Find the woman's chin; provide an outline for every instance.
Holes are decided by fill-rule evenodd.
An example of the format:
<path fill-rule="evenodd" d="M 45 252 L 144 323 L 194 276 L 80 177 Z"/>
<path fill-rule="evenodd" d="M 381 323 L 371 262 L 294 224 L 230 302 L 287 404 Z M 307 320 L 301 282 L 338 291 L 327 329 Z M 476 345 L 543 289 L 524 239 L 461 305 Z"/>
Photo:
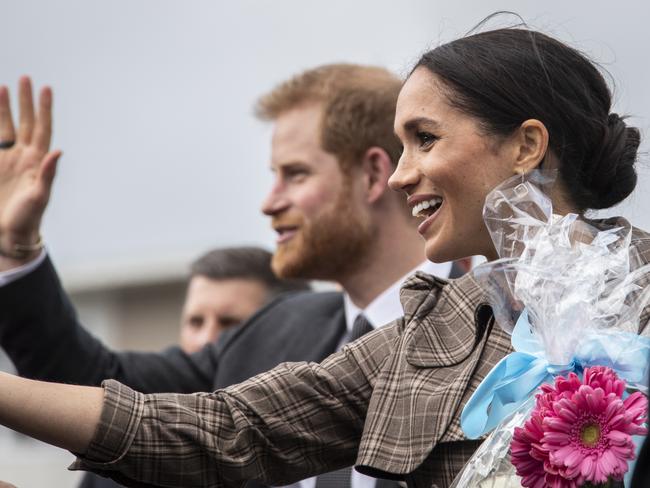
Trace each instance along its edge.
<path fill-rule="evenodd" d="M 458 256 L 457 253 L 452 252 L 452 249 L 441 246 L 437 243 L 433 242 L 425 242 L 425 254 L 428 260 L 437 263 L 442 263 L 448 261 L 452 261 L 459 258 L 464 256 Z"/>
<path fill-rule="evenodd" d="M 425 254 L 428 260 L 437 263 L 447 262 L 472 257 L 476 255 L 484 255 L 478 249 L 474 249 L 475 246 L 467 246 L 466 243 L 460 242 L 446 242 L 442 243 L 439 239 L 428 239 L 425 243 Z"/>

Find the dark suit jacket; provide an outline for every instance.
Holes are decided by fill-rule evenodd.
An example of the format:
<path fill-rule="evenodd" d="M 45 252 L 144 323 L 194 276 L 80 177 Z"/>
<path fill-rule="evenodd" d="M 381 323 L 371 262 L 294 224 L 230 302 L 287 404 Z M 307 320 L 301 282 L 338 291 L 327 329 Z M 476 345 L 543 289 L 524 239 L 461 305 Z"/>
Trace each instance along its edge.
<path fill-rule="evenodd" d="M 10 357 L 21 376 L 37 379 L 86 385 L 99 385 L 104 379 L 114 378 L 144 393 L 165 392 L 190 393 L 200 391 L 209 391 L 236 383 L 285 361 L 320 361 L 335 350 L 345 329 L 342 294 L 334 292 L 304 292 L 280 296 L 261 309 L 235 333 L 216 344 L 211 344 L 195 354 L 189 355 L 176 346 L 159 353 L 117 352 L 110 350 L 83 328 L 60 284 L 50 260 L 46 259 L 34 272 L 0 289 L 0 345 Z"/>
<path fill-rule="evenodd" d="M 176 346 L 159 353 L 133 352 L 116 352 L 109 349 L 82 327 L 48 257 L 36 270 L 18 280 L 0 288 L 0 345 L 10 357 L 21 376 L 42 380 L 96 386 L 106 379 L 115 379 L 143 393 L 167 392 L 188 393 L 210 391 L 237 383 L 286 361 L 320 361 L 335 351 L 345 330 L 345 322 L 342 294 L 337 292 L 305 292 L 283 295 L 262 308 L 237 330 L 224 336 L 220 342 L 205 346 L 200 352 L 189 355 Z M 461 272 L 453 266 L 450 278 L 460 276 Z"/>

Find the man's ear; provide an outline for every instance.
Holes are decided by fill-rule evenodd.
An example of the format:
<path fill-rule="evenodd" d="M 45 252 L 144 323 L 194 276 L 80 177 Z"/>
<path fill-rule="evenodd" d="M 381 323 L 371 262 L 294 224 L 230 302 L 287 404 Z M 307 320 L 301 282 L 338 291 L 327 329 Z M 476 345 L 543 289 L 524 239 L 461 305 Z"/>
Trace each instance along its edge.
<path fill-rule="evenodd" d="M 548 131 L 543 123 L 536 119 L 528 119 L 522 123 L 513 136 L 515 155 L 515 162 L 513 172 L 517 174 L 524 174 L 538 167 L 544 159 L 547 152 L 549 138 Z"/>
<path fill-rule="evenodd" d="M 373 203 L 379 200 L 388 190 L 388 180 L 394 170 L 394 166 L 388 154 L 382 147 L 374 146 L 367 149 L 363 156 L 361 167 L 364 175 L 364 181 L 366 193 L 366 202 Z"/>

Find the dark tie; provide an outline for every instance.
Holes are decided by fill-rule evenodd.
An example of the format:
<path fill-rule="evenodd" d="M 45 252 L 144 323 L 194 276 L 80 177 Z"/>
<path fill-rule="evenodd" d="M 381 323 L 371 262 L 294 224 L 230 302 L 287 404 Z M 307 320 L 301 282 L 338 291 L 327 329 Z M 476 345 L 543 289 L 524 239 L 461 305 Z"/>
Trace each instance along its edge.
<path fill-rule="evenodd" d="M 363 313 L 360 313 L 355 319 L 349 340 L 350 343 L 361 337 L 374 329 Z"/>
<path fill-rule="evenodd" d="M 316 486 L 315 488 L 350 488 L 351 484 L 351 467 L 347 467 L 339 470 L 323 474 L 317 477 Z M 361 312 L 355 319 L 353 325 L 349 340 L 351 342 L 359 338 L 365 334 L 372 331 L 373 327 Z"/>
<path fill-rule="evenodd" d="M 351 488 L 351 467 L 347 467 L 339 470 L 322 474 L 317 477 L 315 488 Z"/>
<path fill-rule="evenodd" d="M 318 476 L 317 479 L 315 488 L 351 488 L 351 480 L 352 468 L 348 467 L 340 470 L 327 473 Z M 375 488 L 401 488 L 397 481 L 381 479 L 377 479 L 375 483 Z"/>

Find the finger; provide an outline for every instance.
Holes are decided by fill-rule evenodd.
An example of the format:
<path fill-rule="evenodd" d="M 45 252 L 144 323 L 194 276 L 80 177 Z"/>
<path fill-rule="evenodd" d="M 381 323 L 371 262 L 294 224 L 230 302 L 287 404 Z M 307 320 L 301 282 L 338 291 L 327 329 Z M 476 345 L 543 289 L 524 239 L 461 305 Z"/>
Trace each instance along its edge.
<path fill-rule="evenodd" d="M 52 90 L 48 87 L 44 87 L 41 91 L 39 99 L 39 109 L 38 116 L 36 120 L 32 142 L 40 151 L 45 152 L 49 149 L 51 139 L 52 127 L 51 111 L 52 107 Z"/>
<path fill-rule="evenodd" d="M 17 141 L 25 144 L 29 144 L 31 140 L 34 123 L 34 112 L 31 80 L 26 76 L 22 76 L 19 81 L 19 124 L 18 128 Z"/>
<path fill-rule="evenodd" d="M 9 100 L 9 92 L 7 86 L 0 86 L 0 142 L 8 142 L 15 141 L 15 136 Z"/>
<path fill-rule="evenodd" d="M 62 153 L 59 149 L 46 154 L 42 161 L 39 173 L 39 180 L 42 184 L 42 188 L 48 195 L 51 188 L 56 173 L 58 161 Z"/>

